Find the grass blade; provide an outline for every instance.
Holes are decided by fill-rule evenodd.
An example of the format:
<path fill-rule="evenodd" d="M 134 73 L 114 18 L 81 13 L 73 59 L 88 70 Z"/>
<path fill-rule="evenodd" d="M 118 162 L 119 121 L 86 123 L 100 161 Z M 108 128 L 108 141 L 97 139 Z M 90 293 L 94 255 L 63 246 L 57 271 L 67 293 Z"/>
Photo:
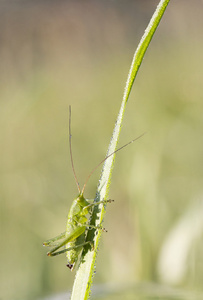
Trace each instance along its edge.
<path fill-rule="evenodd" d="M 140 42 L 134 55 L 133 59 L 128 76 L 120 109 L 109 146 L 108 150 L 107 155 L 115 151 L 118 143 L 121 127 L 126 106 L 134 81 L 142 61 L 145 53 L 148 47 L 158 25 L 170 0 L 162 0 L 157 7 L 150 21 Z M 87 246 L 84 249 L 81 259 L 80 265 L 77 271 L 72 293 L 71 300 L 81 300 L 88 299 L 90 294 L 91 289 L 92 279 L 94 275 L 95 269 L 95 262 L 99 244 L 99 240 L 101 235 L 101 230 L 96 234 L 94 230 L 90 230 L 87 236 L 87 240 L 94 241 L 94 251 L 89 251 Z M 111 155 L 104 163 L 100 179 L 97 190 L 95 201 L 99 201 L 108 198 L 108 194 L 111 177 L 111 173 L 112 173 L 115 155 Z M 100 206 L 95 206 L 91 220 L 91 224 L 98 225 L 102 223 L 106 210 L 105 205 L 98 205 Z"/>

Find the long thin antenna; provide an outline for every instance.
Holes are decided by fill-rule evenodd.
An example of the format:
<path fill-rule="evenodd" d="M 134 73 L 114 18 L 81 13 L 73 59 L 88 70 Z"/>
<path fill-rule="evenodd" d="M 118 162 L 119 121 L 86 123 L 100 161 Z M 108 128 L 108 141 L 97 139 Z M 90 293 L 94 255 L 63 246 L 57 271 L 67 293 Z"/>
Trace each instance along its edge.
<path fill-rule="evenodd" d="M 134 142 L 140 138 L 147 133 L 144 133 L 142 134 L 136 138 L 127 143 L 116 150 L 107 156 L 92 170 L 88 176 L 84 185 L 82 189 L 81 195 L 82 194 L 83 194 L 88 181 L 89 181 L 89 180 L 91 176 L 100 165 L 104 162 L 111 156 L 115 154 L 117 152 L 124 148 L 130 144 Z"/>
<path fill-rule="evenodd" d="M 77 187 L 80 194 L 81 194 L 81 190 L 79 184 L 76 174 L 73 162 L 72 152 L 71 139 L 72 135 L 71 134 L 71 107 L 69 104 L 69 145 L 70 155 L 72 168 L 76 184 L 77 184 Z"/>

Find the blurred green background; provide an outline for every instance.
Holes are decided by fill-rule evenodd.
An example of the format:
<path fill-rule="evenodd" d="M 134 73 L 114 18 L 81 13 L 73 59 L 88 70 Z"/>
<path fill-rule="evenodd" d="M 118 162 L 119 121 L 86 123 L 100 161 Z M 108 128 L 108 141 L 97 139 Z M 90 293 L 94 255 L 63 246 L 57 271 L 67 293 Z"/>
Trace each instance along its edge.
<path fill-rule="evenodd" d="M 136 1 L 0 1 L 0 199 L 1 249 L 0 299 L 36 299 L 71 289 L 75 275 L 67 269 L 65 255 L 54 258 L 48 258 L 41 242 L 64 231 L 68 210 L 77 191 L 71 168 L 68 144 L 68 105 L 72 105 L 72 146 L 76 170 L 81 186 L 89 173 L 105 156 L 120 104 L 127 75 L 133 54 L 158 2 L 154 0 Z M 203 21 L 202 14 L 203 2 L 199 0 L 187 1 L 171 1 L 149 48 L 137 77 L 127 108 L 120 140 L 120 146 L 146 131 L 144 138 L 117 154 L 109 197 L 116 201 L 108 206 L 105 222 L 108 233 L 102 236 L 94 284 L 112 284 L 121 288 L 136 282 L 151 282 L 179 288 L 189 291 L 202 291 L 203 271 L 203 102 L 202 82 L 203 74 L 202 51 L 203 47 L 202 32 Z M 89 182 L 85 192 L 86 198 L 94 198 L 99 174 L 98 169 Z"/>

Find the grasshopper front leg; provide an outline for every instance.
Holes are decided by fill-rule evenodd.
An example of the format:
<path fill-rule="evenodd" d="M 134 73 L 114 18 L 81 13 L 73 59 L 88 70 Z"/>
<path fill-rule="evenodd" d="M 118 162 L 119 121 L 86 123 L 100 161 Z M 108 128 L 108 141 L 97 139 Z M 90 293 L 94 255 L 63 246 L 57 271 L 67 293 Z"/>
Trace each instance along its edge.
<path fill-rule="evenodd" d="M 84 207 L 83 208 L 83 214 L 87 214 L 90 210 L 91 207 L 96 206 L 102 203 L 104 204 L 114 202 L 114 200 L 109 199 L 107 200 L 103 200 L 96 202 L 91 203 L 88 205 Z"/>

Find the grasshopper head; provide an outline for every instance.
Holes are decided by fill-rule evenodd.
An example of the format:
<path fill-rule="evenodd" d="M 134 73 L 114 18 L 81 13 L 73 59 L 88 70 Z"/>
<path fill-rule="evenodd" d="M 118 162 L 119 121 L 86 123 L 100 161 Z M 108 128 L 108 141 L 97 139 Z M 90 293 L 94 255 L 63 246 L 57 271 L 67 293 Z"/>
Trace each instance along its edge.
<path fill-rule="evenodd" d="M 84 207 L 89 205 L 88 201 L 84 198 L 83 194 L 79 194 L 77 198 L 77 202 L 81 205 L 80 206 Z"/>

